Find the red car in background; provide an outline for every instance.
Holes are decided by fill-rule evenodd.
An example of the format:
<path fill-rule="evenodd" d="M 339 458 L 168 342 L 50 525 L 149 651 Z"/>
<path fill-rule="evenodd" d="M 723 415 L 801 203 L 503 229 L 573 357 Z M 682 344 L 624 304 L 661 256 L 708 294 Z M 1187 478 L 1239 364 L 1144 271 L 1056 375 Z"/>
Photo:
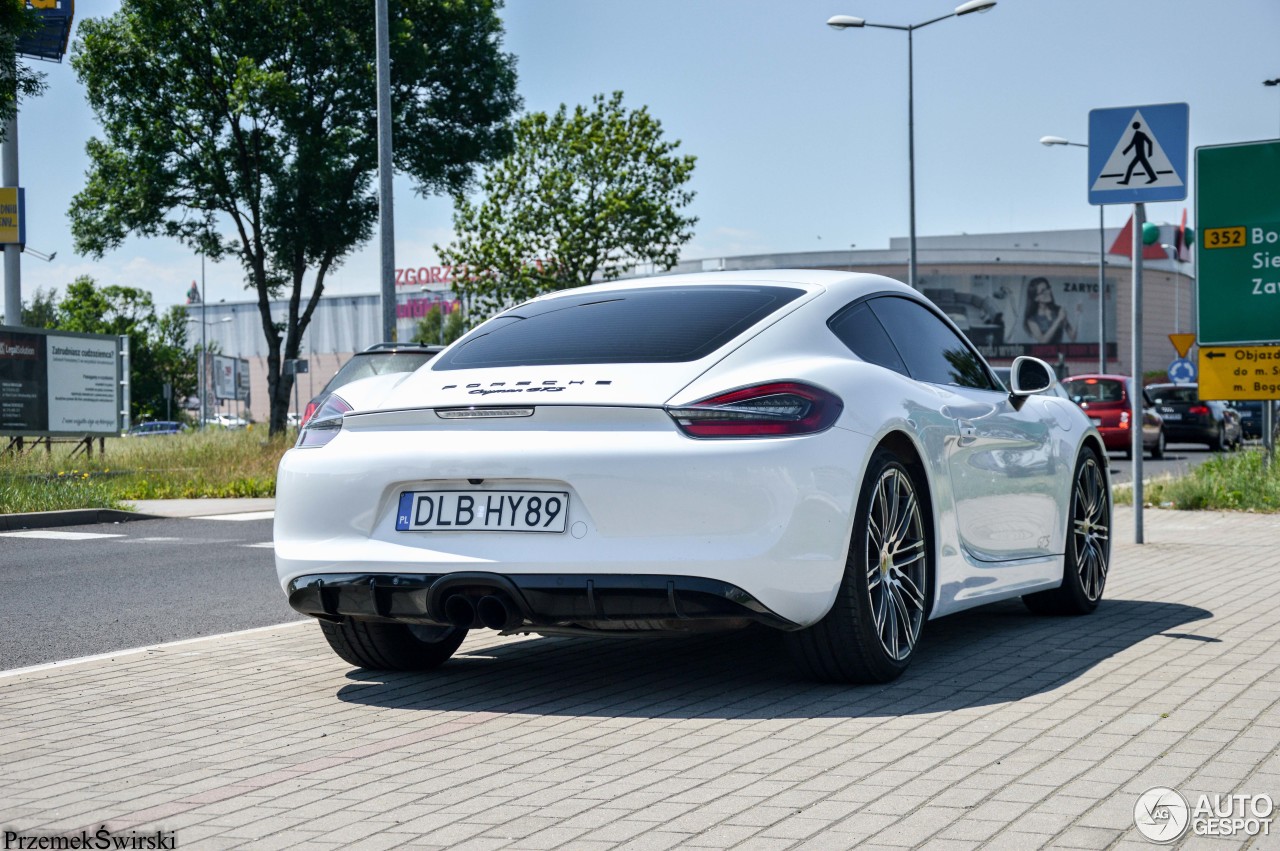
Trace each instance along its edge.
<path fill-rule="evenodd" d="M 1062 385 L 1071 399 L 1085 411 L 1101 435 L 1108 451 L 1123 452 L 1127 458 L 1132 458 L 1132 400 L 1135 392 L 1133 378 L 1123 375 L 1092 374 L 1075 376 L 1063 381 Z M 1152 401 L 1143 390 L 1143 448 L 1154 459 L 1163 459 L 1165 451 L 1165 437 L 1162 418 L 1151 409 Z"/>

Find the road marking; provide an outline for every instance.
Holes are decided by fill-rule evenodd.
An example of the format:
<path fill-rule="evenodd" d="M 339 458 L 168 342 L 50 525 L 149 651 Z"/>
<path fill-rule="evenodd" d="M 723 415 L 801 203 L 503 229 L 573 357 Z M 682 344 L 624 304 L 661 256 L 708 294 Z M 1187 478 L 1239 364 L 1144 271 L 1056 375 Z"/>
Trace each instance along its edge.
<path fill-rule="evenodd" d="M 0 671 L 0 679 L 83 663 L 106 660 L 113 660 L 120 657 L 165 650 L 172 648 L 215 639 L 245 636 L 284 628 L 310 624 L 314 619 L 308 619 L 287 622 L 270 626 L 210 635 L 147 646 L 139 647 L 34 665 L 26 667 Z"/>
<path fill-rule="evenodd" d="M 262 543 L 249 544 L 243 545 L 247 547 L 262 548 L 274 548 L 274 542 L 260 542 Z"/>
<path fill-rule="evenodd" d="M 274 517 L 274 510 L 231 514 L 206 515 L 190 518 L 192 519 L 207 520 L 248 521 L 252 520 L 271 519 Z"/>
<path fill-rule="evenodd" d="M 0 536 L 41 539 L 62 540 L 82 540 L 125 537 L 121 534 L 71 532 L 52 530 L 25 530 L 27 531 L 2 532 Z"/>
<path fill-rule="evenodd" d="M 172 542 L 185 541 L 189 539 L 177 537 L 141 537 L 137 538 L 129 539 L 129 542 Z"/>

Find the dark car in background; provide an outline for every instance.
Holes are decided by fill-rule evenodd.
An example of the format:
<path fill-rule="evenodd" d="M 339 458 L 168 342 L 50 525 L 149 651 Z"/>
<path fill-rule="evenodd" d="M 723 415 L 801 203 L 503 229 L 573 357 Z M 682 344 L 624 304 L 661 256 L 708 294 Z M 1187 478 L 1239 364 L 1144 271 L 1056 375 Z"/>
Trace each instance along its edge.
<path fill-rule="evenodd" d="M 413 372 L 443 351 L 444 346 L 413 343 L 376 343 L 364 351 L 357 353 L 341 367 L 318 394 L 307 403 L 300 422 L 304 426 L 328 396 L 338 388 L 355 381 L 377 375 Z"/>
<path fill-rule="evenodd" d="M 1243 439 L 1240 414 L 1224 401 L 1200 400 L 1197 383 L 1184 384 L 1151 384 L 1146 389 L 1164 423 L 1167 439 L 1171 442 L 1206 443 L 1213 451 L 1239 447 Z"/>
<path fill-rule="evenodd" d="M 1264 402 L 1257 400 L 1230 401 L 1229 405 L 1239 414 L 1241 427 L 1242 438 L 1248 440 L 1261 439 L 1263 435 L 1263 426 Z M 1273 409 L 1273 428 L 1280 430 L 1280 403 L 1272 401 Z"/>
<path fill-rule="evenodd" d="M 1132 458 L 1131 401 L 1135 392 L 1133 379 L 1129 376 L 1105 374 L 1077 375 L 1061 383 L 1070 399 L 1084 410 L 1101 435 L 1108 451 L 1123 452 L 1127 458 Z M 1167 435 L 1162 418 L 1153 408 L 1151 397 L 1143 393 L 1143 448 L 1155 459 L 1164 458 Z"/>

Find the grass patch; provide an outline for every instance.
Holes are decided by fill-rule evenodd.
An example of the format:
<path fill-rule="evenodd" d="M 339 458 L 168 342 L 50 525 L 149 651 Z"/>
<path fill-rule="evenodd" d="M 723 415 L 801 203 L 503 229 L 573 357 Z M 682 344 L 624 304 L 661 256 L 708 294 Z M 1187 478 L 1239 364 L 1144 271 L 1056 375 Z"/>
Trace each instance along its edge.
<path fill-rule="evenodd" d="M 1280 463 L 1272 464 L 1269 469 L 1264 467 L 1265 454 L 1259 448 L 1232 453 L 1219 453 L 1181 478 L 1163 477 L 1149 481 L 1144 488 L 1145 505 L 1184 510 L 1235 510 L 1273 513 L 1280 512 Z M 1115 503 L 1131 505 L 1133 501 L 1132 486 L 1116 489 Z"/>
<path fill-rule="evenodd" d="M 70 444 L 55 445 L 51 454 L 41 448 L 21 454 L 0 456 L 0 514 L 84 508 L 122 508 L 124 500 L 226 497 L 272 497 L 275 493 L 275 475 L 280 458 L 293 442 L 292 435 L 268 439 L 265 429 L 231 431 L 219 429 L 198 433 L 140 438 L 107 438 L 103 454 L 70 456 Z"/>

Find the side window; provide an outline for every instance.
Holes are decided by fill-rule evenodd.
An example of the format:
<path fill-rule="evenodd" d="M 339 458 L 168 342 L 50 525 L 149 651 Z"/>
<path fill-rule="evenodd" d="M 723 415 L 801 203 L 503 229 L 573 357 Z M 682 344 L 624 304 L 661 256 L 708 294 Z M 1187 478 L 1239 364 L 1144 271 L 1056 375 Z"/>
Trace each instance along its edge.
<path fill-rule="evenodd" d="M 998 390 L 981 358 L 960 336 L 924 306 L 906 298 L 883 296 L 868 302 L 891 340 L 895 342 L 911 376 L 917 380 L 944 385 L 950 384 L 992 391 Z"/>
<path fill-rule="evenodd" d="M 828 322 L 829 327 L 838 338 L 861 359 L 905 375 L 909 375 L 906 365 L 884 328 L 865 302 L 861 302 L 841 311 Z"/>

